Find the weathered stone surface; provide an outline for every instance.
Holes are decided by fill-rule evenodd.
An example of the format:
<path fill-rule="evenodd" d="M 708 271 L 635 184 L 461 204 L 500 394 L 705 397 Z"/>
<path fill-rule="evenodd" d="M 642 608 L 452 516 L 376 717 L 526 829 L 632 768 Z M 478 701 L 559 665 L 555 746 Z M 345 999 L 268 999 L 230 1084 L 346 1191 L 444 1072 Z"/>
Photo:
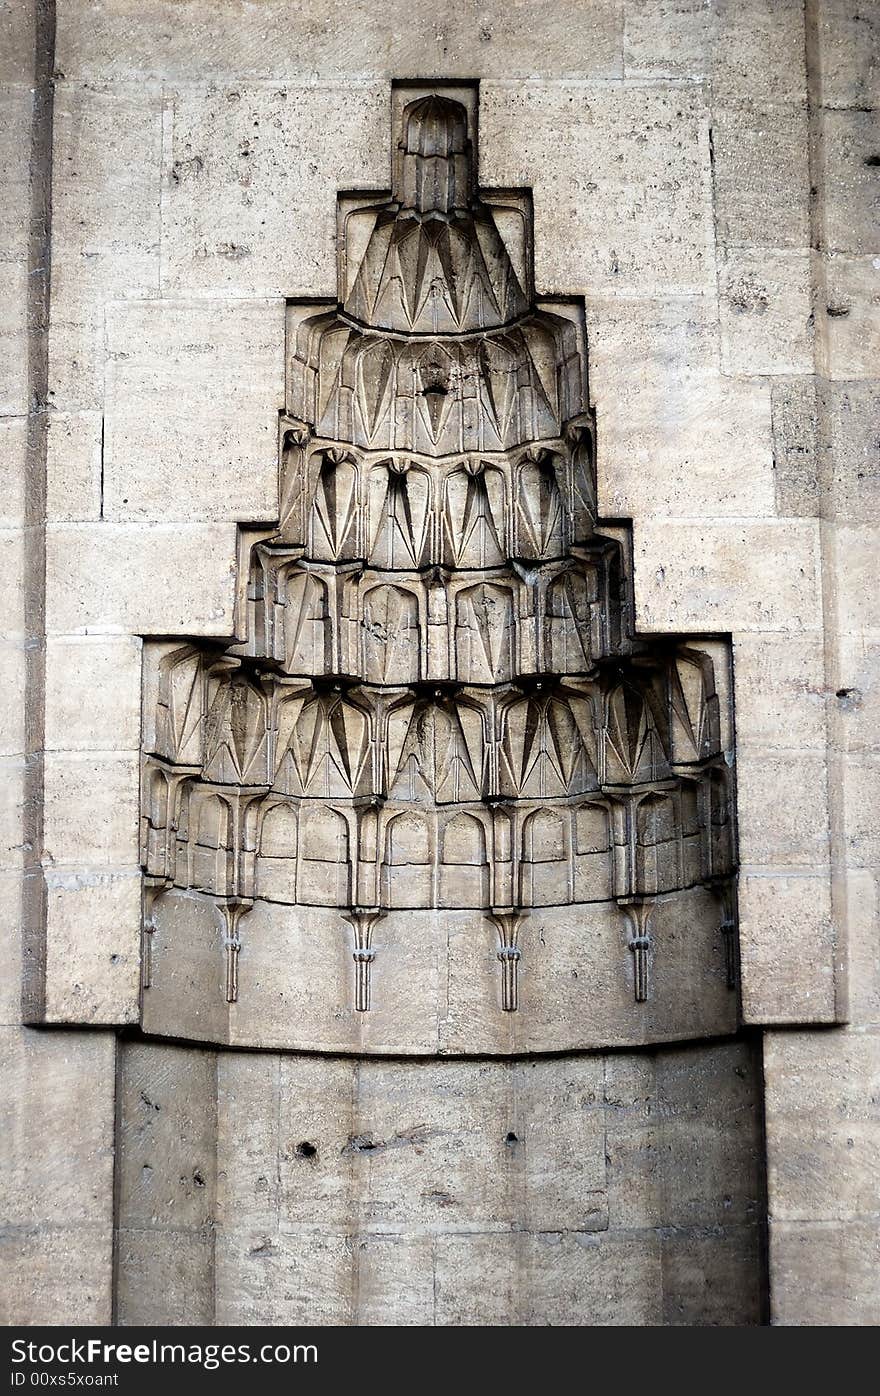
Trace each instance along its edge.
<path fill-rule="evenodd" d="M 114 1024 L 138 1020 L 138 988 L 140 977 L 139 937 L 137 931 L 141 910 L 140 880 L 137 866 L 117 867 L 47 868 L 45 944 L 46 948 L 44 1021 L 51 1023 Z"/>
<path fill-rule="evenodd" d="M 535 75 L 611 78 L 622 76 L 622 0 L 592 0 L 588 8 L 576 0 L 561 0 L 547 14 L 497 0 L 468 0 L 453 7 L 393 0 L 379 8 L 342 6 L 338 0 L 314 0 L 293 14 L 285 0 L 264 0 L 256 10 L 240 2 L 219 9 L 209 3 L 189 4 L 183 14 L 173 0 L 160 0 L 145 7 L 134 6 L 127 0 L 102 0 L 85 16 L 73 0 L 61 0 L 58 57 L 68 77 L 86 80 L 137 81 L 149 76 L 187 81 L 224 77 L 282 81 L 293 76 L 324 80 L 431 75 L 465 78 L 494 75 L 525 78 Z"/>
<path fill-rule="evenodd" d="M 711 127 L 715 204 L 716 232 L 719 243 L 727 247 L 805 248 L 809 237 L 809 185 L 807 139 L 807 114 L 802 100 L 783 103 L 758 99 L 742 102 L 717 101 L 713 106 Z"/>
<path fill-rule="evenodd" d="M 880 118 L 875 110 L 828 111 L 824 116 L 823 169 L 824 210 L 823 243 L 826 250 L 861 255 L 876 254 L 880 249 Z"/>
<path fill-rule="evenodd" d="M 711 181 L 707 112 L 701 92 L 680 88 L 589 88 L 561 83 L 518 85 L 487 82 L 481 86 L 482 177 L 487 184 L 510 185 L 533 184 L 535 203 L 535 262 L 539 290 L 551 293 L 620 294 L 681 294 L 708 291 L 714 282 L 711 234 Z"/>
<path fill-rule="evenodd" d="M 56 94 L 54 114 L 52 281 L 50 349 L 50 404 L 59 411 L 101 410 L 104 373 L 104 309 L 107 302 L 116 298 L 158 296 L 160 284 L 160 213 L 162 110 L 160 89 L 146 86 L 103 91 L 64 84 Z"/>
<path fill-rule="evenodd" d="M 3 1094 L 0 1165 L 6 1181 L 0 1243 L 3 1255 L 2 1320 L 7 1325 L 110 1322 L 111 1288 L 115 1042 L 112 1034 L 67 1033 L 63 1040 L 17 1027 L 1 1030 L 7 1086 Z"/>
<path fill-rule="evenodd" d="M 161 1322 L 187 1286 L 186 1313 L 205 1311 L 217 1323 L 497 1324 L 752 1323 L 760 1316 L 760 1295 L 755 1281 L 760 1215 L 760 1132 L 755 1063 L 742 1043 L 654 1054 L 507 1063 L 480 1061 L 398 1063 L 224 1053 L 217 1058 L 216 1269 L 198 1224 L 209 1206 L 214 1177 L 204 1130 L 213 1107 L 210 1054 L 146 1043 L 125 1048 L 122 1091 L 124 1323 Z M 189 1181 L 196 1166 L 206 1182 L 196 1197 Z M 151 1282 L 167 1266 L 167 1284 Z"/>
<path fill-rule="evenodd" d="M 135 634 L 195 632 L 229 634 L 233 627 L 235 536 L 234 526 L 217 524 L 157 523 L 148 531 L 136 524 L 102 522 L 94 526 L 71 524 L 50 526 L 47 532 L 49 602 L 47 616 L 49 631 L 56 634 Z"/>
<path fill-rule="evenodd" d="M 717 305 L 713 297 L 691 296 L 644 300 L 630 297 L 590 299 L 590 362 L 597 409 L 599 503 L 607 516 L 714 517 L 760 517 L 774 513 L 768 387 L 757 381 L 731 383 L 719 373 L 717 341 Z"/>
<path fill-rule="evenodd" d="M 378 188 L 388 183 L 387 88 L 385 84 L 249 87 L 238 83 L 228 89 L 180 90 L 168 99 L 169 140 L 165 158 L 163 204 L 163 290 L 165 295 L 283 296 L 333 294 L 335 279 L 335 188 Z M 281 345 L 277 330 L 267 320 L 266 337 L 273 352 Z M 233 341 L 220 324 L 215 331 L 218 346 Z M 246 342 L 242 344 L 242 370 L 254 356 Z"/>
<path fill-rule="evenodd" d="M 876 378 L 876 367 L 880 350 L 880 317 L 877 312 L 880 295 L 880 258 L 853 256 L 837 252 L 826 259 L 827 277 L 825 287 L 827 298 L 825 306 L 819 305 L 817 315 L 817 328 L 821 344 L 824 348 L 824 370 L 830 380 L 869 379 Z"/>
<path fill-rule="evenodd" d="M 818 629 L 821 623 L 818 588 L 818 529 L 812 521 L 753 521 L 749 523 L 665 521 L 649 518 L 635 526 L 634 538 L 636 611 L 638 628 L 653 631 L 704 628 L 717 631 L 808 631 Z"/>
<path fill-rule="evenodd" d="M 821 511 L 820 443 L 818 439 L 819 425 L 819 406 L 816 382 L 812 376 L 775 379 L 771 390 L 773 445 L 773 464 L 775 473 L 777 512 L 783 516 L 817 516 Z"/>
<path fill-rule="evenodd" d="M 47 463 L 46 467 L 47 517 L 55 522 L 95 521 L 102 517 L 103 502 L 102 486 L 103 418 L 98 410 L 72 413 L 52 413 L 48 419 Z"/>
<path fill-rule="evenodd" d="M 798 0 L 780 0 L 769 8 L 763 0 L 716 0 L 710 5 L 701 0 L 625 0 L 624 72 L 631 79 L 659 79 L 668 78 L 709 80 L 720 95 L 765 97 L 771 89 L 776 100 L 801 97 L 804 79 L 804 38 L 802 9 Z"/>
<path fill-rule="evenodd" d="M 743 986 L 743 1014 L 746 1022 L 768 1023 L 835 1022 L 838 1009 L 835 980 L 836 927 L 832 919 L 828 865 L 815 868 L 812 873 L 782 874 L 766 869 L 742 869 L 739 880 L 739 915 Z"/>
<path fill-rule="evenodd" d="M 283 405 L 283 303 L 237 301 L 191 304 L 162 302 L 114 305 L 107 313 L 108 364 L 103 449 L 103 513 L 111 521 L 166 521 L 170 503 L 176 499 L 179 516 L 191 522 L 231 519 L 272 519 L 277 516 L 277 438 L 272 413 Z"/>
<path fill-rule="evenodd" d="M 141 642 L 136 636 L 71 635 L 50 637 L 47 643 L 45 742 L 47 751 L 137 752 L 140 744 Z M 96 691 L 102 694 L 102 702 L 96 710 L 92 700 Z"/>
<path fill-rule="evenodd" d="M 880 27 L 874 7 L 863 4 L 852 5 L 849 0 L 823 0 L 816 13 L 816 30 L 819 49 L 817 71 L 822 103 L 831 108 L 871 108 L 880 105 Z"/>
<path fill-rule="evenodd" d="M 719 264 L 721 348 L 722 366 L 726 373 L 742 376 L 810 373 L 813 368 L 813 351 L 810 258 L 808 251 L 727 248 Z"/>

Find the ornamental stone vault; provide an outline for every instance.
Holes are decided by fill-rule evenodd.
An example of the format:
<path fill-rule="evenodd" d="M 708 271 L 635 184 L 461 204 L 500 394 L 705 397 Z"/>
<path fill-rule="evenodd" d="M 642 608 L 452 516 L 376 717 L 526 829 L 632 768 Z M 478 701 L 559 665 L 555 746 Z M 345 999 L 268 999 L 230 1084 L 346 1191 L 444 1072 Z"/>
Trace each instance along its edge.
<path fill-rule="evenodd" d="M 142 850 L 144 885 L 142 1025 L 153 1034 L 240 1045 L 406 1054 L 538 1051 L 635 1044 L 728 1034 L 737 1026 L 731 687 L 728 645 L 715 638 L 634 634 L 628 528 L 597 518 L 594 426 L 583 306 L 578 300 L 537 298 L 532 283 L 532 207 L 527 190 L 479 190 L 476 183 L 476 87 L 402 84 L 392 88 L 392 193 L 338 196 L 338 303 L 288 304 L 285 407 L 279 426 L 280 517 L 275 528 L 240 527 L 239 631 L 231 642 L 150 642 L 145 648 Z"/>

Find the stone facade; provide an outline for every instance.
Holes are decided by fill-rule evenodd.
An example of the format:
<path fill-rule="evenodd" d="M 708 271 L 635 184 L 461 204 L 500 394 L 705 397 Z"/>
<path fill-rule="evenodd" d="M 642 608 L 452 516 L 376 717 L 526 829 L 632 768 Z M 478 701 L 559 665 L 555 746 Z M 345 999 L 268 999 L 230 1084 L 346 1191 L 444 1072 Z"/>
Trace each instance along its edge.
<path fill-rule="evenodd" d="M 878 961 L 876 922 L 877 386 L 877 29 L 869 9 L 828 0 L 670 5 L 647 0 L 456 7 L 198 4 L 0 4 L 8 180 L 4 209 L 5 606 L 6 745 L 4 1034 L 10 1063 L 6 1322 L 237 1323 L 877 1323 Z"/>

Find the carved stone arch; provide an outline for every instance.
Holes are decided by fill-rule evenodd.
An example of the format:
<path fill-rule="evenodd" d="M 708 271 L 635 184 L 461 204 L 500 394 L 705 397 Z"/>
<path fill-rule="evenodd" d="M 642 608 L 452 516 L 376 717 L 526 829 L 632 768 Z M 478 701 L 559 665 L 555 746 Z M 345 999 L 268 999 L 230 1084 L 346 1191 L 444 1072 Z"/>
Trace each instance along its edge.
<path fill-rule="evenodd" d="M 160 661 L 155 729 L 155 753 L 170 761 L 185 765 L 201 765 L 204 758 L 204 723 L 206 707 L 204 655 L 197 647 L 188 645 L 175 650 Z"/>
<path fill-rule="evenodd" d="M 482 570 L 503 565 L 506 552 L 506 498 L 503 472 L 494 469 L 486 470 L 481 463 L 476 471 L 464 465 L 455 468 L 446 475 L 443 484 L 443 560 L 449 566 Z"/>
<path fill-rule="evenodd" d="M 643 895 L 653 895 L 669 891 L 681 885 L 682 880 L 679 811 L 673 793 L 669 791 L 657 791 L 649 793 L 639 800 L 635 808 L 636 828 L 636 891 Z"/>
<path fill-rule="evenodd" d="M 508 682 L 515 673 L 516 639 L 516 607 L 513 583 L 484 581 L 460 588 L 455 595 L 455 674 L 459 681 L 471 684 L 494 684 Z"/>
<path fill-rule="evenodd" d="M 566 675 L 587 673 L 593 668 L 595 657 L 601 650 L 596 620 L 599 598 L 599 577 L 596 569 L 588 564 L 575 563 L 565 567 L 548 583 L 545 596 L 544 668 L 551 672 Z"/>
<path fill-rule="evenodd" d="M 390 908 L 418 908 L 431 906 L 434 902 L 434 875 L 436 856 L 434 818 L 418 808 L 390 815 L 384 827 L 384 855 L 381 873 L 382 904 Z"/>
<path fill-rule="evenodd" d="M 642 680 L 627 676 L 605 693 L 601 749 L 603 783 L 622 786 L 643 784 L 667 778 L 671 773 L 658 722 L 657 705 L 648 687 Z"/>
<path fill-rule="evenodd" d="M 286 672 L 292 675 L 308 675 L 330 670 L 333 662 L 333 640 L 329 590 L 327 581 L 312 571 L 306 571 L 293 565 L 283 576 L 283 591 L 284 603 L 281 653 L 275 656 L 283 662 Z"/>
<path fill-rule="evenodd" d="M 350 811 L 315 800 L 305 800 L 299 806 L 296 901 L 303 904 L 339 907 L 351 904 L 352 876 L 350 853 L 352 836 Z"/>
<path fill-rule="evenodd" d="M 432 476 L 428 471 L 412 464 L 407 458 L 393 458 L 370 467 L 366 492 L 366 513 L 367 561 L 372 567 L 399 570 L 417 569 L 431 558 L 433 510 L 434 505 Z"/>
<path fill-rule="evenodd" d="M 514 471 L 515 505 L 514 513 L 515 527 L 514 555 L 525 560 L 546 560 L 564 555 L 569 531 L 566 518 L 565 500 L 558 481 L 554 453 L 547 450 L 526 452 L 518 462 Z"/>
<path fill-rule="evenodd" d="M 269 715 L 267 695 L 261 686 L 240 668 L 220 664 L 208 672 L 208 709 L 205 720 L 204 779 L 222 784 L 268 784 L 269 753 L 268 748 Z"/>
<path fill-rule="evenodd" d="M 709 656 L 687 647 L 678 646 L 670 662 L 668 673 L 670 745 L 673 763 L 693 764 L 717 754 L 720 748 L 719 707 L 715 686 L 713 666 Z"/>
<path fill-rule="evenodd" d="M 360 670 L 366 682 L 374 684 L 406 684 L 418 682 L 423 676 L 423 637 L 425 626 L 422 597 L 416 587 L 394 583 L 377 583 L 361 594 L 361 655 Z"/>
<path fill-rule="evenodd" d="M 440 876 L 439 905 L 450 908 L 485 907 L 490 899 L 490 863 L 488 852 L 491 845 L 491 830 L 487 830 L 486 816 L 470 811 L 448 815 L 442 823 L 440 831 Z"/>
<path fill-rule="evenodd" d="M 360 468 L 354 458 L 347 452 L 324 450 L 309 516 L 307 546 L 308 556 L 317 560 L 340 561 L 357 557 L 360 550 Z"/>
<path fill-rule="evenodd" d="M 610 899 L 614 893 L 613 866 L 613 833 L 609 805 L 605 800 L 586 801 L 573 808 L 573 897 L 576 902 L 590 902 Z"/>
<path fill-rule="evenodd" d="M 571 901 L 571 844 L 570 811 L 569 806 L 561 805 L 536 810 L 526 815 L 522 824 L 520 870 L 520 905 L 529 907 L 563 905 Z"/>
<path fill-rule="evenodd" d="M 231 813 L 228 801 L 215 791 L 197 785 L 193 789 L 190 802 L 189 823 L 190 884 L 201 890 L 218 895 L 225 895 L 227 891 L 231 827 Z"/>
<path fill-rule="evenodd" d="M 275 800 L 262 806 L 258 837 L 258 852 L 256 862 L 256 895 L 274 901 L 292 904 L 296 902 L 299 809 L 293 801 Z"/>

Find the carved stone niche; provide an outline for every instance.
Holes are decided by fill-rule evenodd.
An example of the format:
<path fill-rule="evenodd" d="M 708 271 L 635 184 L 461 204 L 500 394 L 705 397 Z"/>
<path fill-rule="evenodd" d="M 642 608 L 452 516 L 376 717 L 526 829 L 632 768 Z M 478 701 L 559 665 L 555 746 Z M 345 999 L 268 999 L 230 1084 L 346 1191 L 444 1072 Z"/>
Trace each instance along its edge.
<path fill-rule="evenodd" d="M 339 197 L 339 304 L 290 304 L 287 320 L 286 401 L 279 432 L 281 517 L 275 530 L 242 534 L 242 621 L 236 643 L 147 644 L 143 773 L 144 1027 L 155 1033 L 245 1045 L 406 1053 L 553 1050 L 651 1042 L 731 1032 L 737 1022 L 730 654 L 724 641 L 633 635 L 628 530 L 596 520 L 594 415 L 590 406 L 583 304 L 535 297 L 531 272 L 532 210 L 527 190 L 479 191 L 475 183 L 476 87 L 393 88 L 392 194 Z"/>

